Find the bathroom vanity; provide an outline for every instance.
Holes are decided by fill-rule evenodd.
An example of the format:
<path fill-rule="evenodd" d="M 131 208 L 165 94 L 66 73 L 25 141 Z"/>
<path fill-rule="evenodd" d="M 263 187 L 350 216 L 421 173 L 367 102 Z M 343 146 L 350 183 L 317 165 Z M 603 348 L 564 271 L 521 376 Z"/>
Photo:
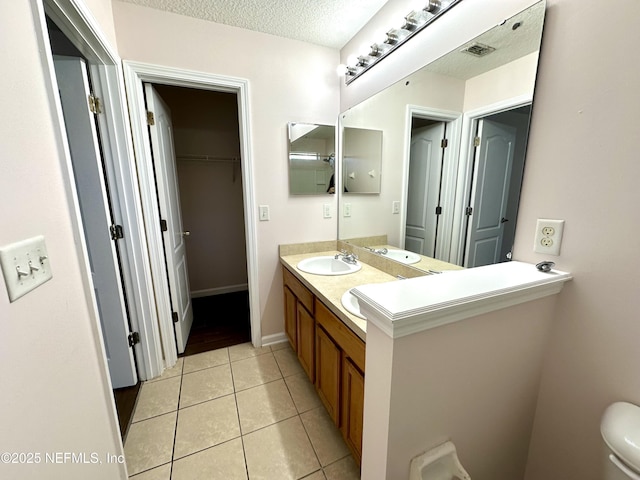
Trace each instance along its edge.
<path fill-rule="evenodd" d="M 406 473 L 411 458 L 449 439 L 456 443 L 463 465 L 487 478 L 519 478 L 527 452 L 543 354 L 553 316 L 555 298 L 572 275 L 561 271 L 540 272 L 535 265 L 515 261 L 465 270 L 444 262 L 434 263 L 428 258 L 421 259 L 424 270 L 390 260 L 366 248 L 340 242 L 280 246 L 287 336 L 303 367 L 362 470 L 363 478 L 398 478 Z M 345 275 L 315 275 L 296 268 L 302 260 L 320 256 L 335 256 L 343 248 L 357 252 L 361 269 Z M 340 301 L 347 290 L 356 297 L 365 320 L 350 313 Z M 491 452 L 496 444 L 503 448 L 499 455 Z"/>
<path fill-rule="evenodd" d="M 428 275 L 428 270 L 410 269 L 381 255 L 350 245 L 349 250 L 356 251 L 361 259 L 366 258 L 367 262 L 359 260 L 361 268 L 356 272 L 344 275 L 317 275 L 303 272 L 296 266 L 302 261 L 313 257 L 336 256 L 345 245 L 334 242 L 318 245 L 311 244 L 280 247 L 280 260 L 282 264 L 286 335 L 303 368 L 316 390 L 329 415 L 340 430 L 357 463 L 361 461 L 364 403 L 366 341 L 367 321 L 349 312 L 340 301 L 344 293 L 357 286 L 397 282 L 399 277 Z M 428 269 L 435 268 L 455 270 L 461 267 L 434 260 L 423 258 L 421 262 Z"/>
<path fill-rule="evenodd" d="M 364 263 L 361 270 L 354 274 L 339 276 L 322 276 L 305 273 L 296 268 L 297 263 L 307 258 L 320 255 L 334 255 L 339 252 L 335 249 L 324 252 L 281 256 L 285 310 L 285 327 L 287 336 L 303 368 L 316 390 L 329 415 L 340 430 L 357 463 L 361 461 L 364 402 L 364 393 L 366 321 L 356 317 L 345 310 L 340 301 L 343 292 L 362 283 L 394 281 L 393 277 Z"/>

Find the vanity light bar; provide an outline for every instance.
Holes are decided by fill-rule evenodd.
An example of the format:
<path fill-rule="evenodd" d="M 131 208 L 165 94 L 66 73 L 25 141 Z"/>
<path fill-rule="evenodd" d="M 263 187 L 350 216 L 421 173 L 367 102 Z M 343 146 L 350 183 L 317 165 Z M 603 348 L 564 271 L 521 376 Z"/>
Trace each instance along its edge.
<path fill-rule="evenodd" d="M 463 0 L 427 0 L 426 4 L 423 8 L 412 11 L 404 17 L 404 24 L 399 28 L 392 28 L 386 34 L 386 38 L 383 42 L 372 44 L 369 51 L 357 57 L 355 64 L 342 66 L 342 73 L 345 77 L 345 84 L 349 84 L 369 69 L 421 31 L 451 8 Z"/>

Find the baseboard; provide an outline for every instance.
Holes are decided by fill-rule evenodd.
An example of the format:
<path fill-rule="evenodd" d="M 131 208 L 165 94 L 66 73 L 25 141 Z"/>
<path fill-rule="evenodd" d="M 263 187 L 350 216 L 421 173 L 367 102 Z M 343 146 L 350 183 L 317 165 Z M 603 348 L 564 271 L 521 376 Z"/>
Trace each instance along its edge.
<path fill-rule="evenodd" d="M 191 291 L 190 294 L 191 298 L 195 298 L 209 296 L 217 295 L 242 291 L 248 290 L 248 284 L 240 284 L 238 285 L 234 285 L 214 288 L 194 291 Z"/>
<path fill-rule="evenodd" d="M 277 344 L 285 342 L 288 342 L 288 339 L 284 331 L 280 333 L 264 336 L 262 338 L 262 346 L 268 346 Z"/>

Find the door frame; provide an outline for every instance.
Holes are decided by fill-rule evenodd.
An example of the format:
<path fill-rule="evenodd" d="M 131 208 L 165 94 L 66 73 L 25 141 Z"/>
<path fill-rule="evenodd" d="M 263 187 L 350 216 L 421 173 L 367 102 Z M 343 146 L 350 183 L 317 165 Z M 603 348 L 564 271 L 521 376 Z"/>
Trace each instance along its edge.
<path fill-rule="evenodd" d="M 177 352 L 174 329 L 172 320 L 168 281 L 166 276 L 162 234 L 159 223 L 160 215 L 153 168 L 150 139 L 147 130 L 147 119 L 143 83 L 152 83 L 233 93 L 237 95 L 239 119 L 241 164 L 242 169 L 249 295 L 251 334 L 252 342 L 255 347 L 260 347 L 262 343 L 259 309 L 256 215 L 254 192 L 253 157 L 251 147 L 249 95 L 249 82 L 245 79 L 133 61 L 123 61 L 124 80 L 127 91 L 127 100 L 133 138 L 133 144 L 139 176 L 141 196 L 153 281 L 156 286 L 156 299 L 159 315 L 158 327 L 165 356 L 165 366 L 170 367 L 177 362 Z"/>
<path fill-rule="evenodd" d="M 124 238 L 120 240 L 121 269 L 127 301 L 131 329 L 140 333 L 140 342 L 134 346 L 138 376 L 140 380 L 147 380 L 161 373 L 160 362 L 162 354 L 159 338 L 153 327 L 158 321 L 145 234 L 138 182 L 138 176 L 133 159 L 132 143 L 126 105 L 121 60 L 103 34 L 93 15 L 84 4 L 76 0 L 30 0 L 34 14 L 34 24 L 37 38 L 42 50 L 41 60 L 52 109 L 52 116 L 57 132 L 60 155 L 65 162 L 61 165 L 76 241 L 79 246 L 78 259 L 82 272 L 86 295 L 93 296 L 93 286 L 77 196 L 61 107 L 56 88 L 56 80 L 46 21 L 47 14 L 86 58 L 90 68 L 92 85 L 97 96 L 102 100 L 103 112 L 98 118 L 105 165 L 105 173 L 109 181 L 114 221 L 123 226 Z M 100 348 L 106 368 L 107 364 L 99 317 L 94 298 L 87 298 L 94 305 L 89 309 L 95 313 L 95 335 L 100 343 Z M 113 401 L 112 385 L 108 378 L 109 395 Z M 118 424 L 114 405 L 114 417 L 117 428 Z"/>
<path fill-rule="evenodd" d="M 467 241 L 467 217 L 465 211 L 473 186 L 473 175 L 475 160 L 475 152 L 474 139 L 478 121 L 482 118 L 532 104 L 533 100 L 533 94 L 525 94 L 484 106 L 464 113 L 462 120 L 462 140 L 460 148 L 460 160 L 458 174 L 459 186 L 456 190 L 451 246 L 450 262 L 455 264 L 462 265 Z"/>
<path fill-rule="evenodd" d="M 423 106 L 408 104 L 406 108 L 405 125 L 405 138 L 404 143 L 405 149 L 403 158 L 402 191 L 404 195 L 400 218 L 401 225 L 400 240 L 402 247 L 405 243 L 409 176 L 409 169 L 412 131 L 412 117 L 418 117 L 446 123 L 448 145 L 444 153 L 442 173 L 442 182 L 441 203 L 454 206 L 458 169 L 458 156 L 461 134 L 463 116 L 461 112 L 432 108 L 427 108 Z M 444 259 L 448 254 L 451 243 L 451 226 L 453 225 L 454 213 L 454 208 L 444 209 L 439 223 L 444 234 L 436 243 L 435 257 Z"/>

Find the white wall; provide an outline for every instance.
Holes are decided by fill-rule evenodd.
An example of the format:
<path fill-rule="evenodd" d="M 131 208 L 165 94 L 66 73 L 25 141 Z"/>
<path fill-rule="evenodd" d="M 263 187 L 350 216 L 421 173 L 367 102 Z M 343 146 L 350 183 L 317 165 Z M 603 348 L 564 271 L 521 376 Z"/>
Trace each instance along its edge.
<path fill-rule="evenodd" d="M 126 478 L 124 466 L 116 464 L 88 465 L 45 463 L 45 452 L 98 453 L 103 462 L 107 453 L 122 454 L 111 389 L 98 327 L 82 271 L 80 246 L 76 242 L 71 215 L 71 201 L 65 189 L 64 160 L 56 140 L 57 128 L 53 119 L 54 112 L 46 85 L 42 61 L 44 53 L 37 39 L 32 2 L 0 2 L 0 60 L 6 67 L 0 83 L 2 141 L 0 145 L 0 198 L 4 206 L 0 211 L 0 246 L 41 234 L 45 236 L 53 278 L 42 286 L 13 303 L 9 303 L 5 290 L 4 280 L 0 280 L 0 351 L 2 395 L 0 400 L 1 450 L 9 452 L 39 452 L 42 462 L 36 465 L 0 465 L 0 476 L 4 478 L 36 479 L 49 478 L 82 479 L 90 478 L 103 479 Z M 110 1 L 98 4 L 109 12 Z"/>
<path fill-rule="evenodd" d="M 541 388 L 526 480 L 598 480 L 602 478 L 602 442 L 598 425 L 604 410 L 611 402 L 623 400 L 640 405 L 640 321 L 640 297 L 637 292 L 640 281 L 640 217 L 637 208 L 640 203 L 638 146 L 640 91 L 640 62 L 629 54 L 629 47 L 640 41 L 636 20 L 640 15 L 640 3 L 634 0 L 620 0 L 604 17 L 593 6 L 579 0 L 549 0 L 536 91 L 521 207 L 516 236 L 515 255 L 517 259 L 534 262 L 548 257 L 531 252 L 536 218 L 557 218 L 566 220 L 561 255 L 553 259 L 561 269 L 573 272 L 574 279 L 564 290 L 559 300 Z"/>
<path fill-rule="evenodd" d="M 258 204 L 270 206 L 270 221 L 257 224 L 259 284 L 263 336 L 283 332 L 283 305 L 281 272 L 278 257 L 278 244 L 336 239 L 335 197 L 327 194 L 316 196 L 290 196 L 288 187 L 287 122 L 293 122 L 335 125 L 338 113 L 339 80 L 335 73 L 335 67 L 338 63 L 338 51 L 300 42 L 120 2 L 113 2 L 119 53 L 123 59 L 181 68 L 249 79 L 250 86 L 251 127 L 255 182 L 255 199 Z M 322 203 L 332 203 L 334 214 L 332 219 L 323 219 Z"/>
<path fill-rule="evenodd" d="M 553 296 L 467 319 L 393 340 L 370 323 L 367 332 L 367 367 L 365 391 L 364 444 L 362 478 L 368 480 L 407 479 L 412 458 L 449 440 L 455 444 L 461 462 L 473 480 L 515 480 L 523 478 L 536 405 L 542 362 L 556 300 Z M 378 350 L 386 357 L 392 348 L 392 364 L 391 373 L 377 361 Z M 386 451 L 380 447 L 388 442 Z"/>

